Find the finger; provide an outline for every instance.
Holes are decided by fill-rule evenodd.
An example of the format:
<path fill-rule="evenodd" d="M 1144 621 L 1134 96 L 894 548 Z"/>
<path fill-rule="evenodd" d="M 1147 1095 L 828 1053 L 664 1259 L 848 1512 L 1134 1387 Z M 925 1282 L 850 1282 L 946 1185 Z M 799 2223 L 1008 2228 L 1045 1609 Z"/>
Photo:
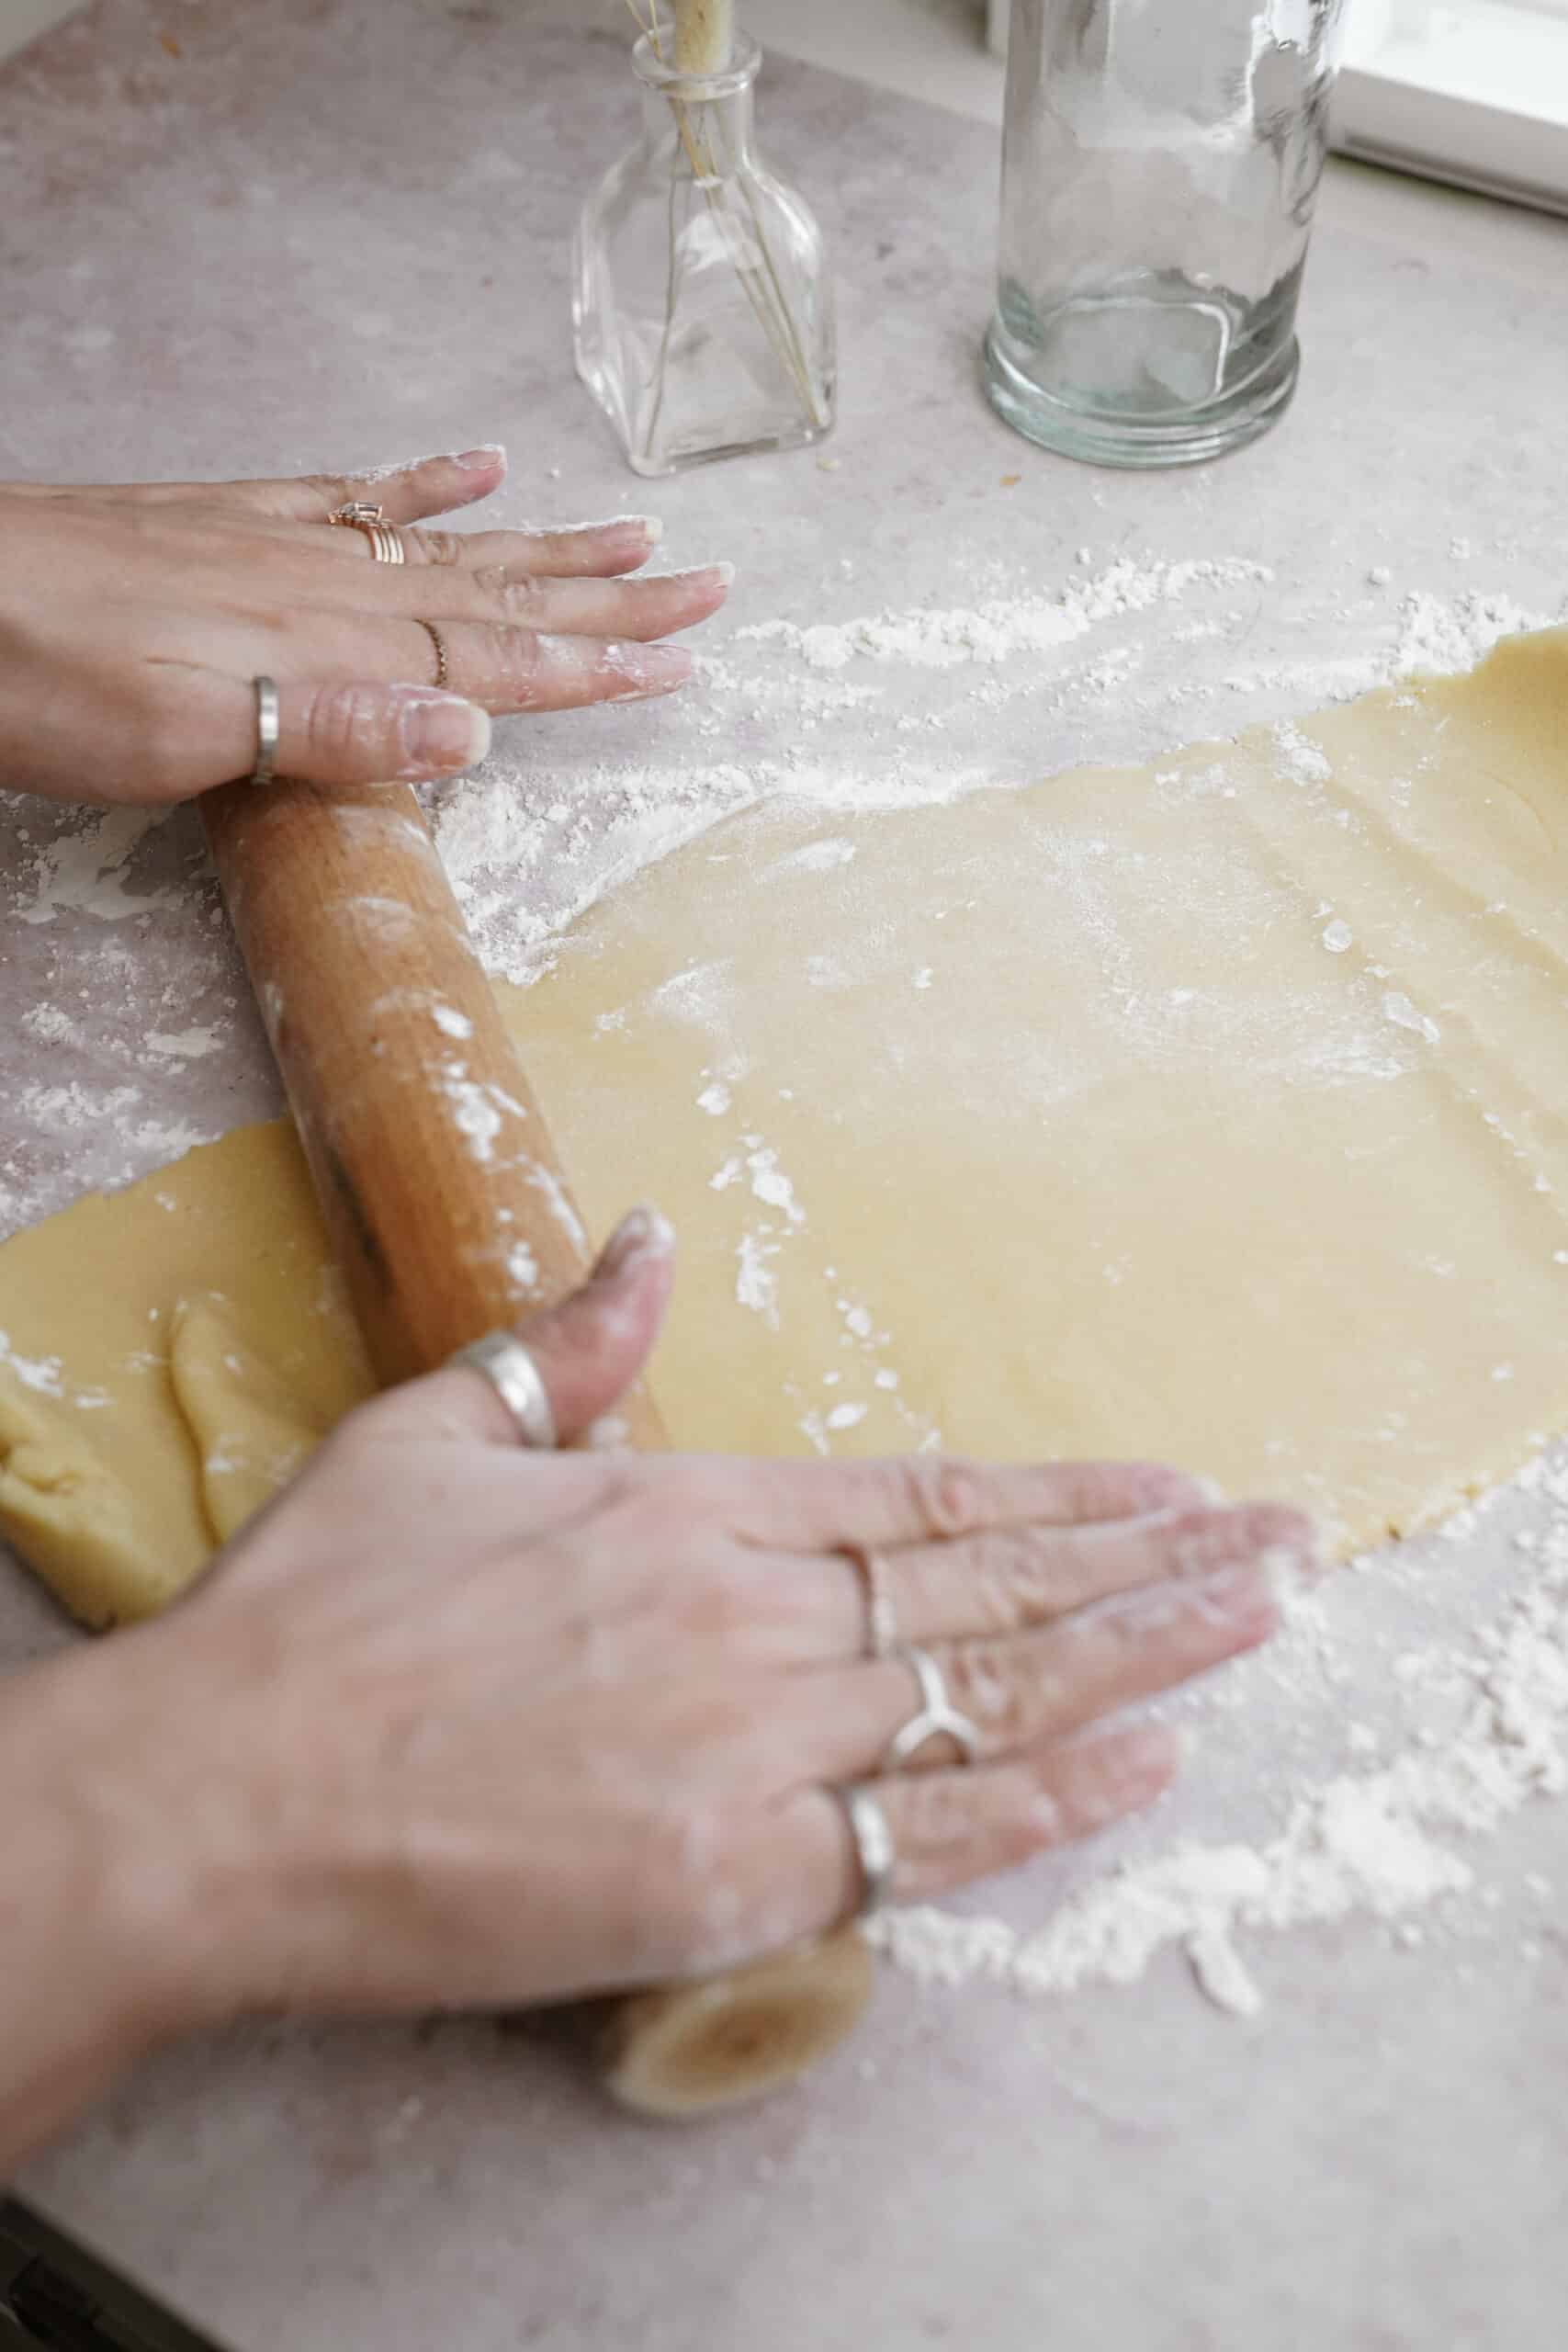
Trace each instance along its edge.
<path fill-rule="evenodd" d="M 143 506 L 199 505 L 296 522 L 328 522 L 337 507 L 354 499 L 379 504 L 393 522 L 412 521 L 470 504 L 491 493 L 504 479 L 508 460 L 502 445 L 487 445 L 457 455 L 439 455 L 355 473 L 210 481 L 180 481 L 63 486 L 54 494 Z"/>
<path fill-rule="evenodd" d="M 444 572 L 439 579 L 399 567 L 383 567 L 371 589 L 358 566 L 352 574 L 333 575 L 334 599 L 359 612 L 373 607 L 438 621 L 444 628 L 463 620 L 520 628 L 552 635 L 649 641 L 701 623 L 722 606 L 735 574 L 732 564 L 717 564 L 642 578 L 537 579 L 501 564 Z M 312 595 L 320 600 L 321 580 L 311 582 Z"/>
<path fill-rule="evenodd" d="M 1279 1626 L 1278 1563 L 1267 1560 L 1228 1566 L 1194 1580 L 1168 1580 L 1079 1611 L 1052 1626 L 1028 1634 L 942 1645 L 932 1652 L 950 1702 L 971 1724 L 982 1761 L 1067 1736 L 1093 1720 L 1198 1676 L 1266 1641 Z M 894 1736 L 919 1712 L 920 1690 L 909 1663 L 896 1657 L 791 1676 L 779 1700 L 779 1734 L 795 1735 L 825 1780 L 840 1781 L 875 1770 Z M 955 1743 L 946 1733 L 934 1736 L 915 1760 L 922 1770 L 940 1769 L 960 1759 Z"/>
<path fill-rule="evenodd" d="M 632 1211 L 611 1237 L 584 1285 L 557 1306 L 521 1321 L 516 1328 L 544 1381 L 560 1443 L 570 1444 L 615 1405 L 636 1381 L 653 1346 L 667 1306 L 674 1269 L 674 1234 L 665 1218 L 645 1206 Z M 416 1425 L 514 1449 L 519 1442 L 517 1425 L 488 1378 L 469 1366 L 453 1365 L 393 1393 Z"/>
<path fill-rule="evenodd" d="M 1172 1782 L 1180 1764 L 1179 1736 L 1162 1725 L 1111 1728 L 1041 1748 L 1003 1765 L 970 1771 L 946 1771 L 877 1782 L 874 1792 L 886 1821 L 896 1859 L 889 1895 L 895 1904 L 926 1901 L 993 1873 L 1018 1867 L 1047 1849 L 1092 1835 L 1153 1803 Z M 800 1790 L 784 1808 L 781 1827 L 800 1900 L 797 1935 L 816 1933 L 859 1912 L 864 1891 L 861 1867 L 841 1800 L 829 1787 Z"/>
<path fill-rule="evenodd" d="M 501 445 L 485 445 L 461 453 L 435 455 L 400 465 L 353 473 L 327 473 L 209 486 L 207 494 L 266 514 L 295 521 L 326 523 L 345 503 L 357 500 L 379 506 L 389 520 L 401 525 L 464 507 L 487 496 L 500 485 L 507 470 L 506 452 Z"/>
<path fill-rule="evenodd" d="M 415 684 L 355 684 L 279 687 L 279 737 L 275 766 L 276 774 L 324 786 L 350 786 L 452 776 L 483 761 L 491 743 L 491 718 L 482 707 L 457 694 Z M 238 690 L 234 729 L 239 742 L 249 737 L 251 759 L 254 758 L 254 695 L 249 686 Z"/>
<path fill-rule="evenodd" d="M 649 640 L 694 625 L 710 616 L 722 605 L 734 576 L 734 565 L 719 563 L 640 578 L 620 576 L 539 577 L 528 571 L 517 535 L 483 535 L 458 546 L 489 547 L 502 538 L 508 553 L 478 565 L 444 567 L 437 575 L 412 566 L 378 564 L 371 572 L 365 558 L 322 563 L 321 554 L 347 540 L 367 548 L 364 533 L 322 531 L 307 537 L 269 535 L 266 543 L 269 581 L 279 593 L 291 588 L 298 605 L 356 614 L 400 615 L 446 623 L 468 619 L 557 634 Z"/>
<path fill-rule="evenodd" d="M 550 634 L 498 623 L 441 620 L 446 653 L 449 687 L 496 714 L 554 711 L 672 693 L 690 680 L 692 654 L 675 646 Z M 430 662 L 429 635 L 416 620 L 322 614 L 308 616 L 316 623 L 292 659 L 325 680 L 340 674 L 407 676 L 415 662 Z"/>
<path fill-rule="evenodd" d="M 1127 1518 L 1214 1499 L 1205 1482 L 1166 1466 L 1136 1463 L 1060 1463 L 999 1466 L 934 1455 L 908 1455 L 832 1464 L 782 1462 L 752 1465 L 735 1475 L 731 1500 L 735 1531 L 757 1542 L 807 1553 L 848 1543 L 882 1546 L 962 1538 L 995 1527 L 1033 1522 L 1060 1525 Z"/>
<path fill-rule="evenodd" d="M 883 1550 L 866 1565 L 849 1553 L 819 1555 L 797 1566 L 801 1657 L 813 1659 L 852 1657 L 866 1648 L 870 1577 L 874 1577 L 898 1639 L 921 1645 L 988 1634 L 1006 1634 L 1049 1623 L 1088 1603 L 1173 1577 L 1191 1577 L 1276 1550 L 1306 1560 L 1314 1556 L 1315 1531 L 1304 1514 L 1272 1503 L 1224 1508 L 1206 1505 L 1063 1526 L 1047 1522 L 1002 1526 L 945 1543 Z"/>
<path fill-rule="evenodd" d="M 484 757 L 490 743 L 489 712 L 536 712 L 649 697 L 674 691 L 691 677 L 692 656 L 678 647 L 543 636 L 477 623 L 442 626 L 449 691 L 408 681 L 435 664 L 431 632 L 422 622 L 301 612 L 270 643 L 247 624 L 212 633 L 202 662 L 169 658 L 149 668 L 157 687 L 119 736 L 113 797 L 168 803 L 253 773 L 258 757 L 257 708 L 252 671 L 262 670 L 279 680 L 279 736 L 273 773 L 331 786 L 433 779 L 454 775 Z"/>
<path fill-rule="evenodd" d="M 663 534 L 659 517 L 627 515 L 581 525 L 469 533 L 404 527 L 400 533 L 405 565 L 384 567 L 389 570 L 430 568 L 478 570 L 498 567 L 509 574 L 532 577 L 610 577 L 634 571 L 645 562 Z M 311 546 L 361 563 L 376 560 L 367 533 L 342 527 L 312 537 Z"/>

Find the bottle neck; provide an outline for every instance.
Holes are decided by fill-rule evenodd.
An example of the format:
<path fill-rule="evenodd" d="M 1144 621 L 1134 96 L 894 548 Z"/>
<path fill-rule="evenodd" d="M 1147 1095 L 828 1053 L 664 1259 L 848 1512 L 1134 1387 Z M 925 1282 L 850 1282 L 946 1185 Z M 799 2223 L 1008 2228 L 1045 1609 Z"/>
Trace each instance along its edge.
<path fill-rule="evenodd" d="M 750 163 L 753 129 L 753 88 L 761 56 L 755 43 L 743 34 L 737 36 L 732 63 L 720 72 L 698 75 L 681 74 L 655 54 L 647 37 L 637 43 L 633 61 L 642 88 L 644 141 L 650 153 L 669 161 L 673 171 L 701 179 L 720 178 Z"/>

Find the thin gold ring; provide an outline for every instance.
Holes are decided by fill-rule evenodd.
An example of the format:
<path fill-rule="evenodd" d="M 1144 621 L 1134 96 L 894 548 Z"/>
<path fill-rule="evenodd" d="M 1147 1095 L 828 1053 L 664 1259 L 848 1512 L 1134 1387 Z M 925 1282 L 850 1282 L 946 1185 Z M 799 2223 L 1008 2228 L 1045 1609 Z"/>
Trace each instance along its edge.
<path fill-rule="evenodd" d="M 403 546 L 396 527 L 388 522 L 383 506 L 361 501 L 348 501 L 329 517 L 332 524 L 354 528 L 362 532 L 369 540 L 373 560 L 401 565 L 406 560 Z"/>
<path fill-rule="evenodd" d="M 434 650 L 436 663 L 434 684 L 438 689 L 446 687 L 449 674 L 447 651 L 444 636 L 434 623 L 421 616 L 414 616 L 421 628 L 425 630 Z"/>

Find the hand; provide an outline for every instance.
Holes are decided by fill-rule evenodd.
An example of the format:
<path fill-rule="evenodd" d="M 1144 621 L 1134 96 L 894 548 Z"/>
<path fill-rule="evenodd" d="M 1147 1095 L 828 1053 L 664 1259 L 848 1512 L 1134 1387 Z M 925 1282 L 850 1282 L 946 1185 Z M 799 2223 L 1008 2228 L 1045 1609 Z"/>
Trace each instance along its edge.
<path fill-rule="evenodd" d="M 0 784 L 61 799 L 170 803 L 251 772 L 258 752 L 253 677 L 269 674 L 281 689 L 277 772 L 330 786 L 446 777 L 475 763 L 489 747 L 489 714 L 551 710 L 670 692 L 690 676 L 690 656 L 653 641 L 711 616 L 727 594 L 728 567 L 628 582 L 657 539 L 658 524 L 634 517 L 577 529 L 473 533 L 403 528 L 404 564 L 376 564 L 365 532 L 329 524 L 336 507 L 366 498 L 402 526 L 487 496 L 505 475 L 504 453 L 491 448 L 424 460 L 383 477 L 60 489 L 0 484 Z M 435 651 L 423 620 L 436 624 L 446 645 L 449 692 L 434 690 Z"/>
<path fill-rule="evenodd" d="M 74 1704 L 90 1753 L 74 1758 L 75 1798 L 114 1825 L 113 1874 L 127 1891 L 162 1888 L 171 1910 L 155 1937 L 162 2030 L 253 2007 L 375 2010 L 528 2003 L 738 1963 L 853 1914 L 861 1890 L 835 1784 L 867 1776 L 917 1701 L 907 1664 L 864 1657 L 865 1594 L 844 1544 L 880 1546 L 901 1638 L 929 1645 L 984 1748 L 964 1770 L 944 1740 L 880 1790 L 897 1849 L 897 1899 L 923 1899 L 1100 1828 L 1162 1791 L 1178 1762 L 1174 1733 L 1118 1713 L 1262 1642 L 1277 1623 L 1271 1566 L 1311 1559 L 1310 1525 L 1287 1509 L 1218 1506 L 1177 1473 L 1137 1465 L 981 1467 L 929 1458 L 827 1464 L 520 1451 L 508 1415 L 480 1374 L 453 1368 L 390 1393 L 355 1414 L 174 1614 L 68 1663 L 96 1684 Z M 643 1213 L 628 1220 L 583 1292 L 525 1329 L 564 1436 L 579 1433 L 625 1389 L 650 1346 L 671 1277 L 667 1230 Z"/>

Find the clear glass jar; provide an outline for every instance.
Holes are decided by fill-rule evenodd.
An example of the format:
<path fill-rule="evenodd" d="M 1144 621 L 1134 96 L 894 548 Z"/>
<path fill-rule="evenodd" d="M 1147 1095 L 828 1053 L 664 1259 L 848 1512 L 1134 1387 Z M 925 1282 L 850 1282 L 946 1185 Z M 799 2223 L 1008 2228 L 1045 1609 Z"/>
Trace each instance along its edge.
<path fill-rule="evenodd" d="M 1004 134 L 999 302 L 986 343 L 986 386 L 997 410 L 1028 437 L 1071 456 L 1112 465 L 1150 466 L 1205 459 L 1250 440 L 1280 418 L 1294 390 L 1300 358 L 1293 321 L 1324 157 L 1342 0 L 1012 0 Z"/>
<path fill-rule="evenodd" d="M 643 85 L 643 131 L 639 142 L 611 169 L 581 214 L 575 248 L 573 308 L 578 372 L 613 421 L 634 469 L 649 476 L 743 452 L 785 448 L 819 440 L 832 425 L 835 388 L 834 315 L 823 237 L 805 202 L 759 164 L 752 149 L 752 91 L 761 57 L 755 42 L 739 34 L 728 67 L 702 76 L 679 74 L 644 36 L 634 51 L 634 67 Z"/>

